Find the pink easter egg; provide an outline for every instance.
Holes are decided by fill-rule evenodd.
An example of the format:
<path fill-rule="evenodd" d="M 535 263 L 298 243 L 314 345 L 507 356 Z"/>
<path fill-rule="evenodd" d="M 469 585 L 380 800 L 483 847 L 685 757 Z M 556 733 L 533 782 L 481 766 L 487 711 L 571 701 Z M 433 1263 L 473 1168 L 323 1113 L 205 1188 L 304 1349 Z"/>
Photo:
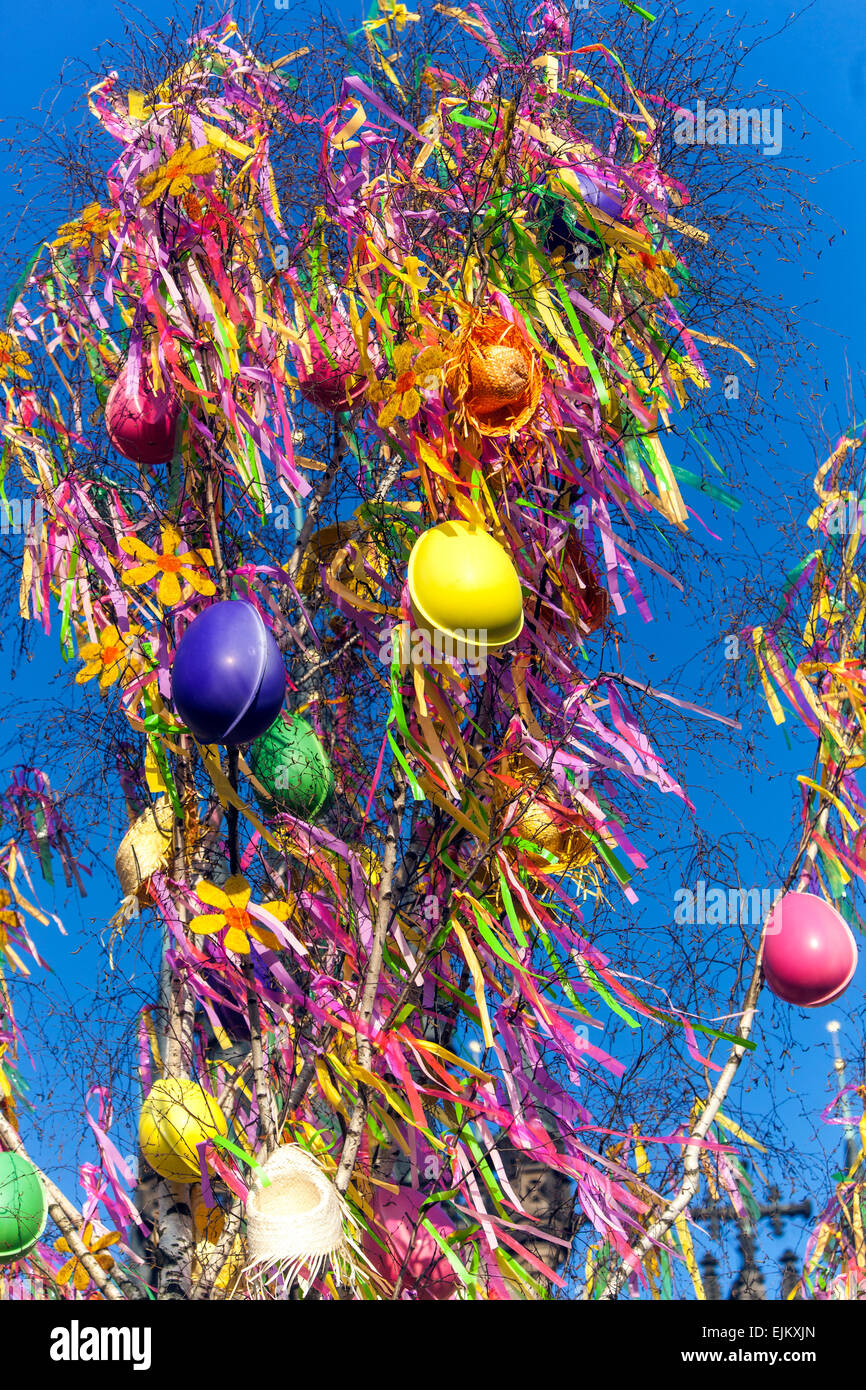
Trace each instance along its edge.
<path fill-rule="evenodd" d="M 132 388 L 131 366 L 126 363 L 110 390 L 105 409 L 107 430 L 112 444 L 123 456 L 142 466 L 156 465 L 169 462 L 173 456 L 180 409 L 179 404 L 167 389 L 157 393 L 149 389 L 144 370 L 140 370 L 137 388 Z"/>
<path fill-rule="evenodd" d="M 371 1234 L 364 1232 L 363 1246 L 370 1261 L 389 1283 L 395 1285 L 402 1269 L 402 1289 L 414 1290 L 419 1301 L 443 1301 L 451 1298 L 459 1286 L 459 1280 L 434 1238 L 422 1225 L 416 1225 L 424 1195 L 414 1189 L 402 1188 L 396 1194 L 377 1187 L 374 1198 L 374 1208 L 376 1215 L 375 1236 L 386 1245 L 384 1249 L 374 1241 Z M 440 1208 L 428 1208 L 427 1217 L 444 1235 L 454 1230 L 453 1224 Z"/>
<path fill-rule="evenodd" d="M 786 1002 L 802 1007 L 818 1007 L 831 1003 L 843 993 L 853 977 L 859 956 L 853 934 L 839 913 L 821 898 L 811 893 L 790 892 L 777 902 L 765 926 L 763 965 L 766 981 L 771 991 Z"/>
<path fill-rule="evenodd" d="M 359 352 L 349 327 L 336 312 L 331 324 L 318 323 L 318 328 L 324 340 L 324 345 L 315 330 L 310 329 L 305 340 L 311 362 L 305 362 L 300 352 L 296 353 L 296 362 L 298 369 L 298 386 L 302 395 L 319 409 L 331 414 L 348 410 L 363 396 L 366 386 Z"/>

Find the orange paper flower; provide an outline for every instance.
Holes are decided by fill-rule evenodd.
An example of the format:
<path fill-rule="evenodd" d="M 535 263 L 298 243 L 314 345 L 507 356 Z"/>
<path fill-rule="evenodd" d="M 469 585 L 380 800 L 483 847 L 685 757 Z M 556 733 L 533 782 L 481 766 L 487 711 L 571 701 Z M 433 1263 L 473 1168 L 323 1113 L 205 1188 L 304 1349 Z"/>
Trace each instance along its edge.
<path fill-rule="evenodd" d="M 115 625 L 109 625 L 101 631 L 97 643 L 89 642 L 80 646 L 79 655 L 85 664 L 75 677 L 76 683 L 83 683 L 98 675 L 100 688 L 103 692 L 118 680 L 124 685 L 141 670 L 142 662 L 141 656 L 136 647 L 136 640 L 145 630 L 139 626 L 132 625 L 127 633 L 122 634 Z"/>
<path fill-rule="evenodd" d="M 668 268 L 678 265 L 677 259 L 666 247 L 654 253 L 645 252 L 629 253 L 620 253 L 620 273 L 631 277 L 639 283 L 643 282 L 651 299 L 660 300 L 666 296 L 672 299 L 678 297 L 681 291 L 680 285 L 669 273 Z"/>
<path fill-rule="evenodd" d="M 189 596 L 191 590 L 208 597 L 216 592 L 215 586 L 205 573 L 203 567 L 212 563 L 212 556 L 209 550 L 177 552 L 183 538 L 173 525 L 165 525 L 161 531 L 163 551 L 159 554 L 137 537 L 125 537 L 119 543 L 125 553 L 143 562 L 124 571 L 123 582 L 128 585 L 139 586 L 149 583 L 156 575 L 160 575 L 157 596 L 162 607 L 170 608 Z"/>
<path fill-rule="evenodd" d="M 60 226 L 54 244 L 59 247 L 68 247 L 73 250 L 85 249 L 103 242 L 110 231 L 115 229 L 119 220 L 119 213 L 115 210 L 103 209 L 98 202 L 92 202 L 85 207 L 77 218 Z"/>
<path fill-rule="evenodd" d="M 212 173 L 217 167 L 218 162 L 215 154 L 206 147 L 195 149 L 188 143 L 179 147 L 162 166 L 141 176 L 139 186 L 142 193 L 142 206 L 146 206 L 162 195 L 179 196 L 191 192 L 194 186 L 193 179 Z"/>
<path fill-rule="evenodd" d="M 421 407 L 420 391 L 438 382 L 439 372 L 445 361 L 445 354 L 436 346 L 425 346 L 417 342 L 407 342 L 395 347 L 393 355 L 396 378 L 375 383 L 368 389 L 368 397 L 373 402 L 384 402 L 384 408 L 378 416 L 378 424 L 383 427 L 390 425 L 398 416 L 405 420 L 413 419 Z"/>
<path fill-rule="evenodd" d="M 21 349 L 15 339 L 10 333 L 2 332 L 0 336 L 0 380 L 5 380 L 13 376 L 28 379 L 32 378 L 32 373 L 27 369 L 31 362 L 29 355 Z"/>

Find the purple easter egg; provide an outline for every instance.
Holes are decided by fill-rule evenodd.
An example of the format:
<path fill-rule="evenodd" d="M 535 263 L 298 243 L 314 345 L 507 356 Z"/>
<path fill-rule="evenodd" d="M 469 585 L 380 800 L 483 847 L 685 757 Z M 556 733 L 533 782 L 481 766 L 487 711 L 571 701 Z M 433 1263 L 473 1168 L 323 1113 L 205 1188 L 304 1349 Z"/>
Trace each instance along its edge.
<path fill-rule="evenodd" d="M 285 695 L 285 672 L 278 646 L 255 606 L 246 600 L 228 600 L 212 604 L 193 620 L 178 644 L 172 667 L 172 697 L 176 712 L 201 743 L 234 746 L 252 741 L 268 730 L 279 714 Z"/>
<path fill-rule="evenodd" d="M 587 175 L 576 173 L 575 177 L 585 201 L 590 205 L 597 208 L 615 220 L 621 215 L 623 204 L 623 197 L 615 187 L 598 185 Z"/>

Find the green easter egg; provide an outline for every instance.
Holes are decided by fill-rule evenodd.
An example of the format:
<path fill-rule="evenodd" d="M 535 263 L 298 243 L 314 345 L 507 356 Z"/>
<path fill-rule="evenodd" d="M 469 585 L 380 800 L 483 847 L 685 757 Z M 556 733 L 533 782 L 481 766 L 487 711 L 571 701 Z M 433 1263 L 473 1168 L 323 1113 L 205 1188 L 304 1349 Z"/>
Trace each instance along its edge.
<path fill-rule="evenodd" d="M 29 1161 L 18 1153 L 4 1152 L 0 1154 L 0 1263 L 10 1262 L 25 1256 L 33 1249 L 41 1237 L 47 1221 L 47 1201 L 39 1174 Z"/>
<path fill-rule="evenodd" d="M 292 716 L 289 721 L 280 718 L 252 746 L 250 764 L 252 772 L 268 793 L 269 801 L 260 803 L 268 810 L 278 809 L 287 811 L 310 822 L 324 810 L 333 795 L 334 777 L 329 758 L 315 731 L 308 722 L 297 716 Z"/>

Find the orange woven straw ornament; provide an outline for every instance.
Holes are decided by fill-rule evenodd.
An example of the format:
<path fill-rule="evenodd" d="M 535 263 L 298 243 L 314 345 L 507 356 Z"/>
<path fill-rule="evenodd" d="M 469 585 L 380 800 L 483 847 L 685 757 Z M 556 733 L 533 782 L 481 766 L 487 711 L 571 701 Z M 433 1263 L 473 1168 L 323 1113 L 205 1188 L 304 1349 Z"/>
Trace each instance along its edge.
<path fill-rule="evenodd" d="M 482 435 L 514 437 L 532 418 L 539 406 L 542 386 L 541 370 L 536 354 L 517 326 L 496 315 L 484 315 L 470 322 L 456 341 L 446 378 L 459 417 Z"/>

